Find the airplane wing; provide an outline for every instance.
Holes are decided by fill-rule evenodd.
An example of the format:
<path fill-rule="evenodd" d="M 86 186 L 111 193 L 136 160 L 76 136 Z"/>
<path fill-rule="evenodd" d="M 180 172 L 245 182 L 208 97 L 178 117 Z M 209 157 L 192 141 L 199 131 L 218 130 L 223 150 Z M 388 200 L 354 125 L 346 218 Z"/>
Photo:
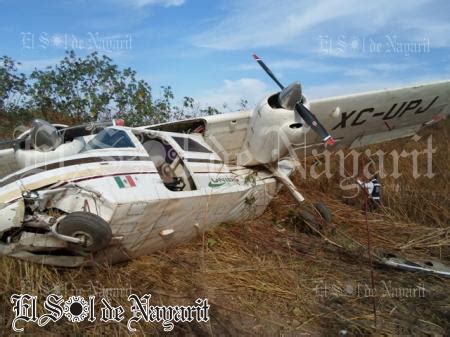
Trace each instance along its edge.
<path fill-rule="evenodd" d="M 450 81 L 440 81 L 416 86 L 337 97 L 323 99 L 311 102 L 310 108 L 325 127 L 341 146 L 349 146 L 353 148 L 387 141 L 412 135 L 423 127 L 441 119 L 445 119 L 450 113 Z M 305 147 L 309 150 L 323 148 L 323 142 L 315 133 L 309 132 L 303 144 L 296 144 L 296 148 Z"/>
<path fill-rule="evenodd" d="M 1 145 L 0 143 L 0 179 L 2 178 L 11 172 L 18 170 L 19 168 L 15 158 L 15 153 L 13 148 L 12 147 L 6 148 L 1 148 L 2 143 Z"/>
<path fill-rule="evenodd" d="M 424 126 L 440 119 L 446 118 L 450 113 L 450 80 L 420 85 L 323 99 L 310 102 L 310 109 L 338 143 L 339 147 L 346 146 L 353 148 L 387 141 L 412 135 Z M 193 119 L 143 127 L 143 128 L 174 132 L 201 132 L 209 145 L 223 158 L 227 158 L 226 162 L 235 163 L 237 155 L 245 149 L 245 143 L 247 135 L 252 132 L 251 121 L 253 111 L 241 111 L 197 118 Z M 315 132 L 308 132 L 305 138 L 301 137 L 301 142 L 292 145 L 299 157 L 310 155 L 314 148 L 320 153 L 324 150 L 324 142 Z"/>

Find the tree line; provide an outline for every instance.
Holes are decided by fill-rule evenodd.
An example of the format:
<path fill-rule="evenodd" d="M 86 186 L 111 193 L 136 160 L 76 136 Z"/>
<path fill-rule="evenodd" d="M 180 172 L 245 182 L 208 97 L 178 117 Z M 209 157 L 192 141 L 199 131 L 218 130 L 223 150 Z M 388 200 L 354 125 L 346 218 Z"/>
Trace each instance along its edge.
<path fill-rule="evenodd" d="M 194 116 L 218 114 L 219 110 L 210 106 L 203 108 L 191 97 L 184 97 L 180 106 L 174 103 L 175 98 L 171 86 L 161 86 L 161 95 L 156 98 L 152 95 L 152 88 L 146 81 L 138 79 L 136 72 L 130 68 L 120 69 L 107 55 L 99 55 L 96 51 L 84 57 L 77 56 L 74 51 L 68 51 L 63 59 L 53 66 L 49 66 L 44 69 L 35 69 L 28 76 L 18 71 L 20 63 L 7 56 L 0 57 L 0 115 L 5 117 L 0 125 L 0 134 L 20 123 L 27 123 L 33 118 L 41 118 L 54 122 L 70 124 L 94 121 L 108 120 L 114 118 L 124 118 L 128 126 L 132 126 L 159 123 Z"/>

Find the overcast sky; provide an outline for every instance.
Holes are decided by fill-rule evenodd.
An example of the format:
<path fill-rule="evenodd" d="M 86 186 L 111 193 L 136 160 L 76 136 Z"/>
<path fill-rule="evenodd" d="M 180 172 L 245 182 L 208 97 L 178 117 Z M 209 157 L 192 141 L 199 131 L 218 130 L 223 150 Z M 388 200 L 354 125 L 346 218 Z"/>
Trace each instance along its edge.
<path fill-rule="evenodd" d="M 349 0 L 311 1 L 228 0 L 208 1 L 182 0 L 40 0 L 0 0 L 0 55 L 8 55 L 21 62 L 21 71 L 28 73 L 35 67 L 42 68 L 63 58 L 65 50 L 72 49 L 81 56 L 94 51 L 106 54 L 122 67 L 129 66 L 138 71 L 139 77 L 149 82 L 157 96 L 161 85 L 172 85 L 176 97 L 191 96 L 203 103 L 221 107 L 224 102 L 233 108 L 242 97 L 248 99 L 251 104 L 277 88 L 250 57 L 256 52 L 286 84 L 296 80 L 302 83 L 308 97 L 317 98 L 406 85 L 450 78 L 450 2 L 421 0 L 398 1 L 386 0 L 371 1 Z"/>

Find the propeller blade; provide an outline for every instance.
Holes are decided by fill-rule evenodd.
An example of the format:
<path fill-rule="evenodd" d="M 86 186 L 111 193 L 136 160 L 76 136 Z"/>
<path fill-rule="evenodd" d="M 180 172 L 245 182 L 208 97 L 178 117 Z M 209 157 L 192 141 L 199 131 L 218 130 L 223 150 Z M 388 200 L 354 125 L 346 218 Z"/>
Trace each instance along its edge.
<path fill-rule="evenodd" d="M 283 91 L 284 87 L 278 80 L 272 72 L 265 64 L 261 59 L 261 58 L 256 55 L 256 54 L 253 54 L 253 57 L 256 61 L 264 70 L 275 82 Z"/>
<path fill-rule="evenodd" d="M 298 113 L 308 126 L 310 126 L 312 130 L 318 134 L 326 144 L 330 145 L 334 145 L 335 141 L 329 133 L 318 120 L 312 112 L 301 103 L 297 103 L 294 110 Z"/>
<path fill-rule="evenodd" d="M 285 89 L 285 88 L 278 80 L 272 72 L 261 59 L 254 53 L 253 57 L 256 61 L 263 69 L 275 82 L 282 90 L 278 97 L 280 105 L 286 109 L 291 109 L 294 104 L 294 109 L 311 129 L 318 134 L 327 145 L 334 145 L 335 141 L 332 137 L 315 116 L 302 102 L 302 93 L 300 84 L 295 82 Z"/>

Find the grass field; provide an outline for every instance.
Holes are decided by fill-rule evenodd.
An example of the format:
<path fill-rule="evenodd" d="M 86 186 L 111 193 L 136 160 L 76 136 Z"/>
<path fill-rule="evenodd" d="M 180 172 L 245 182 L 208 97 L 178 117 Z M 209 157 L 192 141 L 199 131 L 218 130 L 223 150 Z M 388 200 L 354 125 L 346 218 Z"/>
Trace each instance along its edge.
<path fill-rule="evenodd" d="M 11 334 L 13 314 L 9 296 L 14 293 L 26 293 L 39 296 L 39 312 L 43 313 L 42 302 L 46 295 L 53 292 L 60 293 L 66 298 L 74 294 L 107 296 L 113 305 L 122 305 L 126 310 L 123 322 L 92 322 L 70 323 L 64 317 L 59 321 L 40 328 L 34 323 L 17 323 L 29 335 L 126 335 L 130 304 L 127 298 L 131 292 L 141 296 L 150 292 L 153 305 L 189 305 L 199 298 L 209 298 L 211 320 L 207 323 L 176 323 L 171 335 L 214 336 L 259 335 L 309 336 L 366 335 L 450 335 L 450 279 L 389 268 L 377 263 L 374 256 L 373 267 L 375 289 L 371 288 L 370 263 L 367 252 L 368 233 L 364 214 L 361 210 L 362 198 L 348 199 L 339 187 L 338 178 L 301 179 L 297 176 L 293 180 L 308 200 L 301 209 L 284 189 L 273 201 L 262 217 L 252 221 L 222 225 L 187 244 L 119 265 L 67 270 L 33 264 L 6 257 L 0 257 L 1 335 Z M 401 163 L 402 178 L 395 180 L 389 177 L 383 180 L 385 207 L 368 216 L 372 249 L 375 255 L 382 251 L 392 252 L 411 259 L 425 260 L 433 258 L 450 265 L 449 192 L 449 121 L 421 131 L 420 141 L 402 140 L 372 147 L 374 151 L 380 148 L 387 152 L 396 149 L 424 149 L 429 135 L 433 135 L 433 144 L 437 149 L 433 156 L 434 177 L 413 179 L 408 160 Z M 319 230 L 323 236 L 312 233 L 303 225 L 299 212 L 318 200 L 324 202 L 333 213 L 333 224 L 323 224 Z M 161 323 L 137 323 L 137 335 L 165 335 Z M 426 163 L 421 161 L 419 168 L 424 172 Z M 391 169 L 392 162 L 385 161 L 386 168 Z"/>

